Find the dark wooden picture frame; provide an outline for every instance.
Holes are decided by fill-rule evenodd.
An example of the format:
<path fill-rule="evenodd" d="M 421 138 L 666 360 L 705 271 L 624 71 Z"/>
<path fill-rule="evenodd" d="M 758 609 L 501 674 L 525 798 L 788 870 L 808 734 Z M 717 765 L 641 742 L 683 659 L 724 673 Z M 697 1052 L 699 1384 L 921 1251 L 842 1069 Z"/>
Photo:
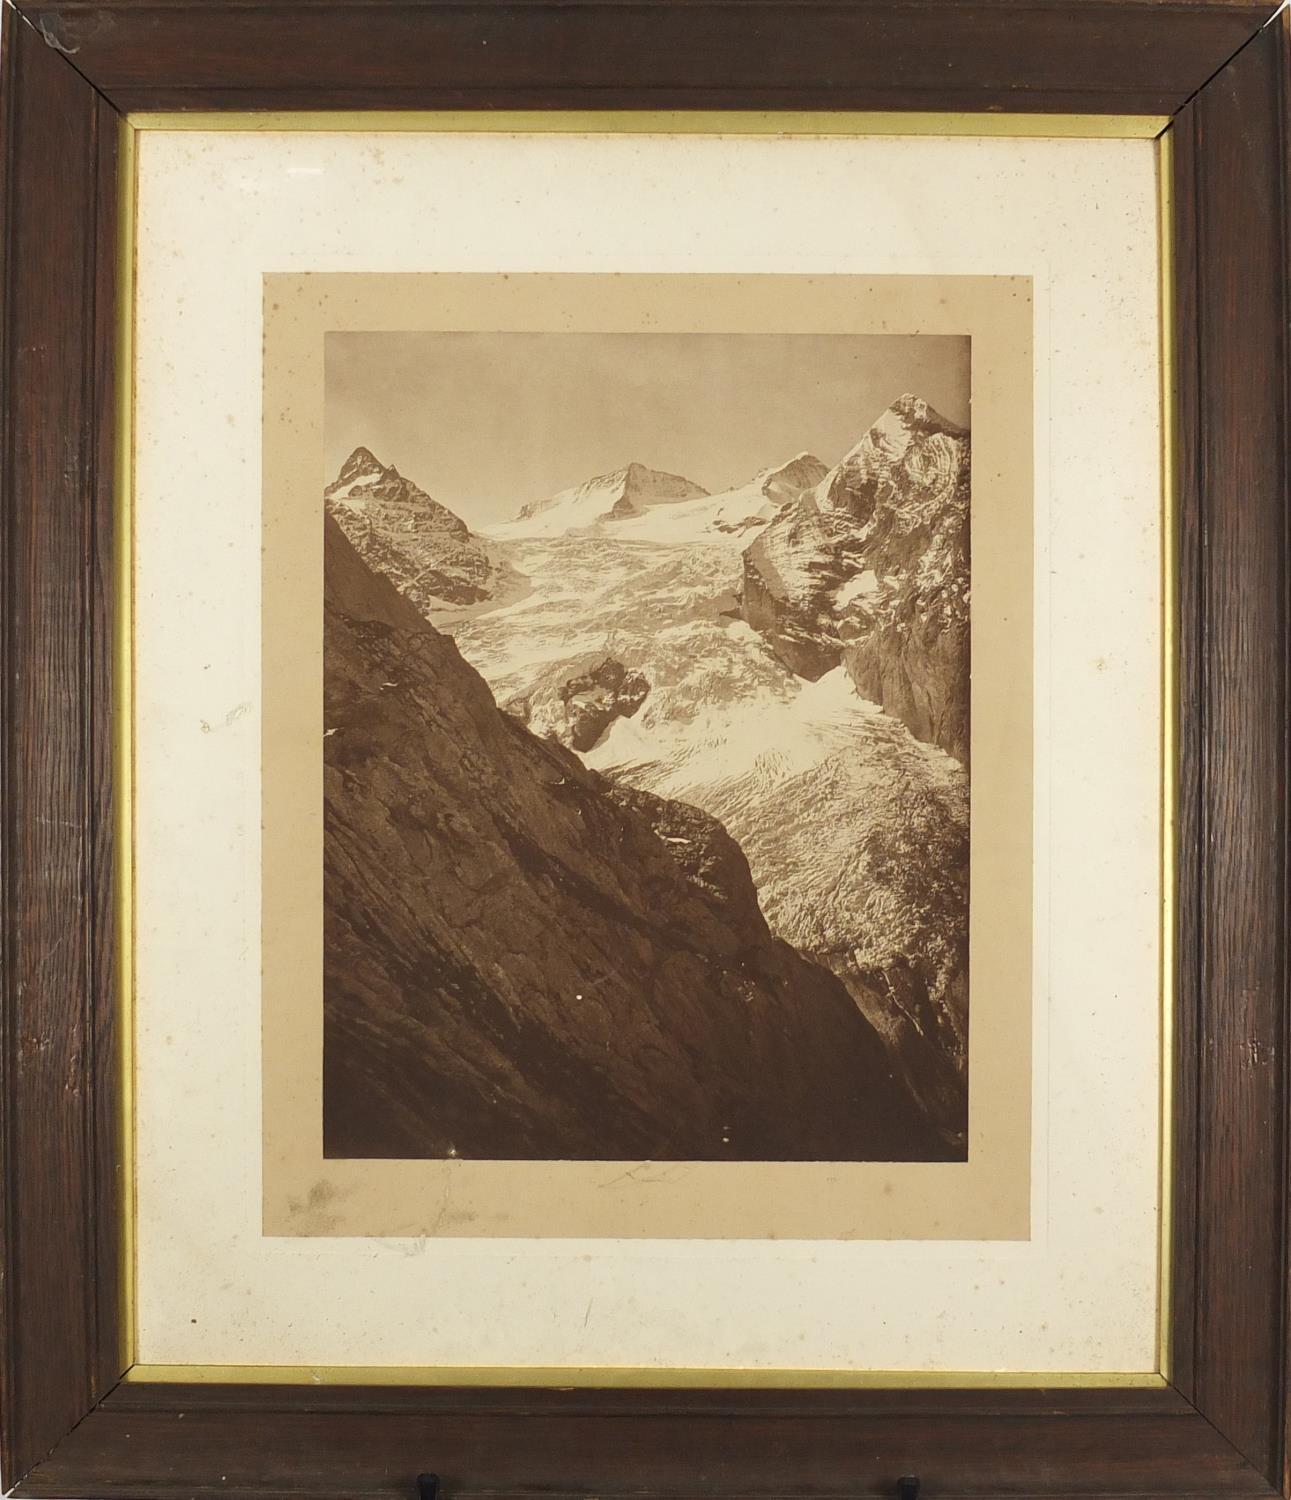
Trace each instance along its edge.
<path fill-rule="evenodd" d="M 406 0 L 4 0 L 0 456 L 3 503 L 3 1051 L 3 1469 L 19 1494 L 53 1496 L 412 1495 L 417 1472 L 436 1469 L 451 1494 L 881 1495 L 916 1473 L 929 1497 L 1287 1495 L 1288 1217 L 1287 855 L 1289 362 L 1288 15 L 1259 0 Z M 1171 1364 L 1161 1388 L 628 1391 L 130 1384 L 122 1296 L 121 1057 L 114 994 L 113 568 L 119 125 L 123 112 L 159 110 L 593 108 L 1067 112 L 1168 115 L 1173 165 L 1177 446 L 1178 821 Z"/>

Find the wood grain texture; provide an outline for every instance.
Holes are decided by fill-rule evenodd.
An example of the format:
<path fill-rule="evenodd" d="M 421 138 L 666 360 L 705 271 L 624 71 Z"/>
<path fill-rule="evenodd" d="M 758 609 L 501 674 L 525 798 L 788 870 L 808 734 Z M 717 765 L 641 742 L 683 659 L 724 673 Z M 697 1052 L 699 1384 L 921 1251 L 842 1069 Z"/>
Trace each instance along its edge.
<path fill-rule="evenodd" d="M 1171 127 L 1173 222 L 1164 229 L 1173 236 L 1175 349 L 1176 601 L 1178 726 L 1176 781 L 1176 980 L 1173 1073 L 1173 1223 L 1171 1227 L 1172 1306 L 1169 1311 L 1170 1379 L 1190 1397 L 1194 1389 L 1197 1216 L 1200 1206 L 1198 1113 L 1200 1108 L 1202 863 L 1191 851 L 1204 848 L 1206 808 L 1202 797 L 1204 743 L 1200 713 L 1204 695 L 1206 627 L 1199 584 L 1204 541 L 1198 444 L 1201 422 L 1197 335 L 1198 289 L 1196 198 L 1197 153 L 1194 135 L 1175 123 Z"/>
<path fill-rule="evenodd" d="M 6 17 L 4 86 L 3 303 L 0 372 L 4 393 L 0 464 L 3 625 L 0 721 L 3 725 L 3 1029 L 0 1063 L 4 1164 L 2 1196 L 4 1388 L 0 1406 L 5 1473 L 19 1475 L 45 1454 L 119 1374 L 115 1104 L 117 1094 L 112 923 L 111 665 L 111 398 L 114 112 L 25 25 Z"/>
<path fill-rule="evenodd" d="M 1288 489 L 1286 81 L 1284 19 L 1265 31 L 1182 113 L 1176 123 L 1182 465 L 1181 514 L 1182 822 L 1180 882 L 1180 1045 L 1178 1054 L 1176 1380 L 1214 1424 L 1266 1475 L 1280 1475 L 1286 1362 L 1287 976 Z"/>
<path fill-rule="evenodd" d="M 203 0 L 18 0 L 25 14 L 119 109 L 458 108 L 781 108 L 879 110 L 1001 110 L 1169 114 L 1181 107 L 1276 8 L 1272 0 L 1066 0 L 993 0 L 948 4 L 940 0 L 693 0 L 528 0 L 474 4 L 440 0 L 265 0 L 213 5 Z"/>
<path fill-rule="evenodd" d="M 1268 1487 L 1175 1392 L 882 1392 L 846 1396 L 825 1392 L 471 1392 L 125 1387 L 120 1388 L 19 1490 L 20 1496 L 70 1495 L 91 1476 L 96 1498 L 146 1494 L 164 1500 L 221 1495 L 411 1496 L 418 1471 L 438 1472 L 449 1495 L 892 1496 L 898 1475 L 917 1472 L 929 1496 L 1268 1495 Z"/>
<path fill-rule="evenodd" d="M 1283 995 L 1287 1018 L 1284 1039 L 1283 1107 L 1286 1112 L 1282 1185 L 1284 1189 L 1280 1275 L 1282 1295 L 1280 1362 L 1281 1386 L 1281 1493 L 1291 1496 L 1291 1057 L 1285 1056 L 1285 1048 L 1291 1044 L 1291 995 Z M 1283 421 L 1291 426 L 1291 12 L 1284 10 L 1278 19 L 1279 45 L 1276 65 L 1282 94 L 1280 99 L 1283 262 L 1282 270 L 1283 394 Z M 1283 893 L 1281 948 L 1284 982 L 1291 991 L 1288 954 L 1291 950 L 1291 855 L 1288 851 Z M 1284 430 L 1282 493 L 1288 528 L 1286 558 L 1291 573 L 1291 432 Z M 1287 726 L 1287 756 L 1291 763 L 1291 722 Z M 1291 721 L 1291 685 L 1287 685 L 1287 718 Z M 1291 642 L 1284 642 L 1283 661 L 1291 659 Z M 1291 851 L 1291 828 L 1287 833 Z M 1291 817 L 1284 803 L 1284 816 Z M 1291 633 L 1291 618 L 1286 622 Z"/>

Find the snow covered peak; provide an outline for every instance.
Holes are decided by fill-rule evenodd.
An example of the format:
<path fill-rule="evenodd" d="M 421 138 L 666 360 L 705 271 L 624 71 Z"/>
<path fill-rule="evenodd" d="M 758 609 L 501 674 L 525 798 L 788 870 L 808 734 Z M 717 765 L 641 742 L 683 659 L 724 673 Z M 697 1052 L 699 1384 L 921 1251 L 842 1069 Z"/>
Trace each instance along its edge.
<path fill-rule="evenodd" d="M 761 493 L 769 499 L 779 502 L 795 498 L 805 490 L 819 483 L 826 475 L 828 468 L 819 458 L 809 452 L 801 452 L 790 461 L 758 471 L 754 481 Z"/>
<path fill-rule="evenodd" d="M 906 392 L 889 406 L 846 457 L 851 458 L 863 451 L 876 449 L 893 459 L 900 458 L 915 437 L 940 433 L 956 438 L 966 437 L 967 432 L 938 413 L 925 399 Z"/>
<path fill-rule="evenodd" d="M 923 399 L 907 393 L 885 410 L 855 446 L 812 492 L 820 509 L 846 513 L 856 522 L 867 525 L 877 509 L 900 518 L 902 530 L 928 522 L 948 503 L 958 504 L 966 495 L 959 482 L 968 471 L 969 431 L 947 420 Z"/>
<path fill-rule="evenodd" d="M 342 466 L 335 483 L 339 485 L 351 484 L 367 478 L 376 478 L 385 472 L 384 467 L 368 448 L 361 446 L 356 448 Z"/>
<path fill-rule="evenodd" d="M 595 477 L 543 500 L 524 506 L 511 526 L 532 535 L 560 535 L 568 530 L 640 516 L 653 507 L 704 497 L 709 492 L 682 476 L 652 469 L 634 460 L 621 469 Z"/>
<path fill-rule="evenodd" d="M 342 466 L 336 479 L 324 489 L 324 497 L 328 502 L 358 504 L 376 487 L 393 481 L 402 482 L 395 467 L 385 467 L 368 448 L 360 446 L 354 450 Z"/>
<path fill-rule="evenodd" d="M 925 399 L 907 391 L 892 404 L 887 415 L 892 415 L 912 423 L 921 423 L 927 421 L 930 416 L 935 420 L 942 420 Z"/>
<path fill-rule="evenodd" d="M 425 615 L 450 606 L 472 605 L 489 596 L 497 582 L 484 544 L 472 535 L 464 521 L 392 466 L 383 466 L 368 449 L 360 447 L 347 459 L 335 481 L 323 490 L 324 507 L 362 559 L 388 578 Z"/>
<path fill-rule="evenodd" d="M 772 466 L 760 472 L 770 475 L 786 475 L 808 472 L 814 468 L 824 468 L 828 467 L 815 455 L 805 450 L 800 452 L 791 459 L 777 466 Z"/>

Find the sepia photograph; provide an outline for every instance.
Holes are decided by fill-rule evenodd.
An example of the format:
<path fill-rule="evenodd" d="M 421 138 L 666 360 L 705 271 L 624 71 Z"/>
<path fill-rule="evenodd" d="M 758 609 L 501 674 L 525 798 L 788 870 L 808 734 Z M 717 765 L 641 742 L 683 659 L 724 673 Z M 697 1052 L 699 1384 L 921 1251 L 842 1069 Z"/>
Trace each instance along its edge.
<path fill-rule="evenodd" d="M 950 335 L 539 332 L 329 332 L 324 354 L 324 938 L 323 1135 L 327 1158 L 595 1161 L 961 1161 L 967 1158 L 970 658 L 970 338 Z"/>

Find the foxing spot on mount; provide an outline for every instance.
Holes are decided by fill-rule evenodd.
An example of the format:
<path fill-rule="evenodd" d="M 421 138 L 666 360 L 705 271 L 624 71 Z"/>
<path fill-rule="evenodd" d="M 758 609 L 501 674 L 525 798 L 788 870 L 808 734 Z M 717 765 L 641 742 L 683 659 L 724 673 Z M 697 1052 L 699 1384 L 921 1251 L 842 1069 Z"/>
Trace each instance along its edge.
<path fill-rule="evenodd" d="M 750 1161 L 961 1161 L 967 1153 L 970 595 L 967 340 L 816 339 L 831 372 L 816 381 L 801 344 L 786 348 L 781 385 L 767 376 L 769 335 L 674 336 L 668 359 L 643 335 L 434 335 L 329 335 L 328 431 L 333 479 L 324 490 L 324 1142 L 328 1157 Z M 906 390 L 909 363 L 930 343 L 947 346 L 935 391 Z M 446 383 L 461 351 L 463 382 L 493 359 L 513 375 L 479 383 L 476 407 Z M 395 401 L 381 341 L 401 338 L 400 365 L 429 372 Z M 757 451 L 797 423 L 814 451 Z M 603 451 L 622 461 L 592 478 L 576 471 Z M 577 390 L 551 377 L 553 358 L 581 371 Z"/>

